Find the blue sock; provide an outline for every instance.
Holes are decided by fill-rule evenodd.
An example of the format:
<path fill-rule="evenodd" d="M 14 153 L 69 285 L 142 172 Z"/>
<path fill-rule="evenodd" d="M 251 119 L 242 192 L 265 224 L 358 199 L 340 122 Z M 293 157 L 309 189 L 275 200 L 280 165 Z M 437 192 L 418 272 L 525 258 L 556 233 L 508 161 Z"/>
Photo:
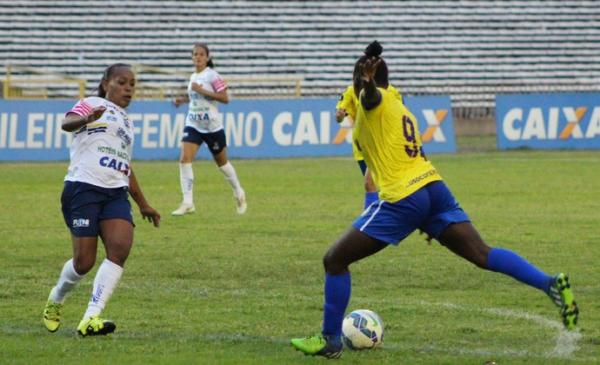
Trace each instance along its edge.
<path fill-rule="evenodd" d="M 371 204 L 379 199 L 378 194 L 378 192 L 366 192 L 365 195 L 364 203 L 364 207 L 365 209 L 371 205 Z"/>
<path fill-rule="evenodd" d="M 548 292 L 550 284 L 553 278 L 536 267 L 517 254 L 509 250 L 501 248 L 492 248 L 488 255 L 487 262 L 489 270 L 499 272 L 512 277 L 517 280 L 546 292 Z"/>
<path fill-rule="evenodd" d="M 324 294 L 325 298 L 324 309 L 324 315 L 322 331 L 324 335 L 333 337 L 334 339 L 341 336 L 342 324 L 347 306 L 349 302 L 351 290 L 351 277 L 349 272 L 338 275 L 334 275 L 326 274 L 325 279 L 325 283 Z"/>

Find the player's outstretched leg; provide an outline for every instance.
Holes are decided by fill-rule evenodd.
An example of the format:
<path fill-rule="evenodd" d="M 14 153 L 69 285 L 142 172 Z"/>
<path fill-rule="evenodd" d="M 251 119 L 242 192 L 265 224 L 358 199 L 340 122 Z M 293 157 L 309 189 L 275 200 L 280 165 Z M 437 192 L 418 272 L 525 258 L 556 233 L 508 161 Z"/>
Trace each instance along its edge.
<path fill-rule="evenodd" d="M 554 302 L 561 308 L 561 314 L 563 322 L 568 329 L 573 329 L 577 321 L 578 309 L 573 297 L 567 277 L 563 274 L 553 277 L 538 268 L 515 252 L 504 248 L 490 247 L 483 241 L 476 230 L 470 222 L 460 222 L 447 227 L 439 237 L 440 242 L 455 253 L 482 268 L 508 275 L 521 282 L 538 289 L 549 295 Z"/>
<path fill-rule="evenodd" d="M 488 255 L 488 268 L 491 270 L 504 273 L 524 283 L 544 291 L 559 308 L 563 323 L 568 330 L 573 330 L 577 322 L 579 311 L 570 286 L 568 278 L 565 274 L 561 273 L 553 277 L 550 276 L 539 269 L 514 252 L 505 249 L 493 248 Z"/>
<path fill-rule="evenodd" d="M 570 330 L 574 329 L 578 320 L 579 310 L 575 301 L 573 293 L 570 285 L 568 276 L 563 273 L 560 273 L 554 277 L 547 293 L 550 298 L 560 309 L 560 313 L 563 319 L 563 322 L 566 328 Z"/>

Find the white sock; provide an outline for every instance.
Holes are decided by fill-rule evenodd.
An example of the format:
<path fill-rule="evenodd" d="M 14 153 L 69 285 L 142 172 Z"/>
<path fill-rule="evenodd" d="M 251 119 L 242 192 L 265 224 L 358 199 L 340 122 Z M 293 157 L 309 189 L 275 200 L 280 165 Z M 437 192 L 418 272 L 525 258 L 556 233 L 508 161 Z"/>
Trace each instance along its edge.
<path fill-rule="evenodd" d="M 180 184 L 183 196 L 183 204 L 193 205 L 193 193 L 194 175 L 192 167 L 192 163 L 180 163 Z"/>
<path fill-rule="evenodd" d="M 228 181 L 232 188 L 236 196 L 239 196 L 243 191 L 234 168 L 229 161 L 225 165 L 218 167 L 224 175 L 226 180 Z"/>
<path fill-rule="evenodd" d="M 69 259 L 64 265 L 57 283 L 55 287 L 52 288 L 49 298 L 54 302 L 63 303 L 67 294 L 71 291 L 84 276 L 85 275 L 79 275 L 75 270 L 73 264 L 73 259 Z"/>
<path fill-rule="evenodd" d="M 92 295 L 86 311 L 83 318 L 86 319 L 90 317 L 99 315 L 101 313 L 112 294 L 120 279 L 123 271 L 122 267 L 106 259 L 105 258 L 98 270 L 94 280 Z"/>

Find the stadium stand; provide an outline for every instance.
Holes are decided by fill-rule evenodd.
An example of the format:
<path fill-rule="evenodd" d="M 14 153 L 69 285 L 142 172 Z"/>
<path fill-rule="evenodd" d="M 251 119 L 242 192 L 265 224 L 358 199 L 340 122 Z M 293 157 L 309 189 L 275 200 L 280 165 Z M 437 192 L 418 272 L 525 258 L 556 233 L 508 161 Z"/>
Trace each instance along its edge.
<path fill-rule="evenodd" d="M 161 0 L 75 1 L 7 0 L 0 3 L 0 78 L 4 78 L 9 64 L 86 79 L 89 92 L 98 84 L 98 77 L 106 66 L 119 60 L 164 69 L 172 73 L 141 73 L 140 80 L 150 88 L 164 88 L 166 97 L 183 89 L 190 71 L 190 50 L 195 41 L 209 44 L 218 71 L 230 79 L 231 93 L 237 97 L 283 94 L 269 78 L 279 77 L 302 80 L 301 96 L 314 97 L 338 95 L 351 80 L 354 61 L 370 41 L 377 39 L 383 44 L 394 84 L 405 94 L 450 94 L 455 107 L 492 109 L 495 94 L 513 92 L 600 91 L 600 8 L 597 1 L 440 1 L 434 0 L 412 1 L 168 1 Z M 65 97 L 65 86 L 49 90 L 49 97 Z"/>

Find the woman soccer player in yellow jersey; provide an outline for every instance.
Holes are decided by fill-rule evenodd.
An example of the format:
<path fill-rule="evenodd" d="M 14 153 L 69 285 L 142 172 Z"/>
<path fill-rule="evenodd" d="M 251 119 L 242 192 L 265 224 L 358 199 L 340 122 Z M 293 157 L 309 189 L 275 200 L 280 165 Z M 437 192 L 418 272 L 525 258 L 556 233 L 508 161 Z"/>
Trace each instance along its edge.
<path fill-rule="evenodd" d="M 354 85 L 350 85 L 346 89 L 336 105 L 336 119 L 337 123 L 340 123 L 347 117 L 354 127 L 356 118 L 356 114 L 358 99 Z M 377 188 L 367 167 L 361 151 L 357 148 L 356 144 L 352 143 L 353 157 L 357 162 L 364 178 L 364 187 L 365 191 L 364 206 L 365 209 L 372 203 L 378 200 L 378 195 Z M 396 94 L 398 98 L 402 101 L 402 96 L 391 84 L 386 89 Z"/>
<path fill-rule="evenodd" d="M 292 346 L 306 354 L 334 358 L 340 356 L 343 348 L 341 337 L 342 322 L 350 296 L 351 283 L 349 265 L 381 250 L 391 244 L 396 245 L 411 233 L 418 229 L 428 234 L 428 240 L 434 238 L 451 251 L 483 269 L 502 273 L 543 291 L 559 306 L 565 327 L 572 330 L 577 322 L 578 310 L 566 275 L 561 273 L 553 277 L 540 270 L 517 254 L 507 249 L 489 247 L 483 240 L 442 180 L 441 176 L 424 154 L 416 119 L 404 105 L 385 88 L 388 74 L 385 61 L 381 58 L 382 48 L 376 41 L 367 47 L 366 54 L 358 60 L 354 80 L 360 95 L 353 140 L 363 154 L 367 165 L 380 192 L 378 201 L 367 209 L 326 253 L 323 261 L 326 272 L 324 294 L 324 319 L 321 333 L 310 337 L 292 339 Z"/>

